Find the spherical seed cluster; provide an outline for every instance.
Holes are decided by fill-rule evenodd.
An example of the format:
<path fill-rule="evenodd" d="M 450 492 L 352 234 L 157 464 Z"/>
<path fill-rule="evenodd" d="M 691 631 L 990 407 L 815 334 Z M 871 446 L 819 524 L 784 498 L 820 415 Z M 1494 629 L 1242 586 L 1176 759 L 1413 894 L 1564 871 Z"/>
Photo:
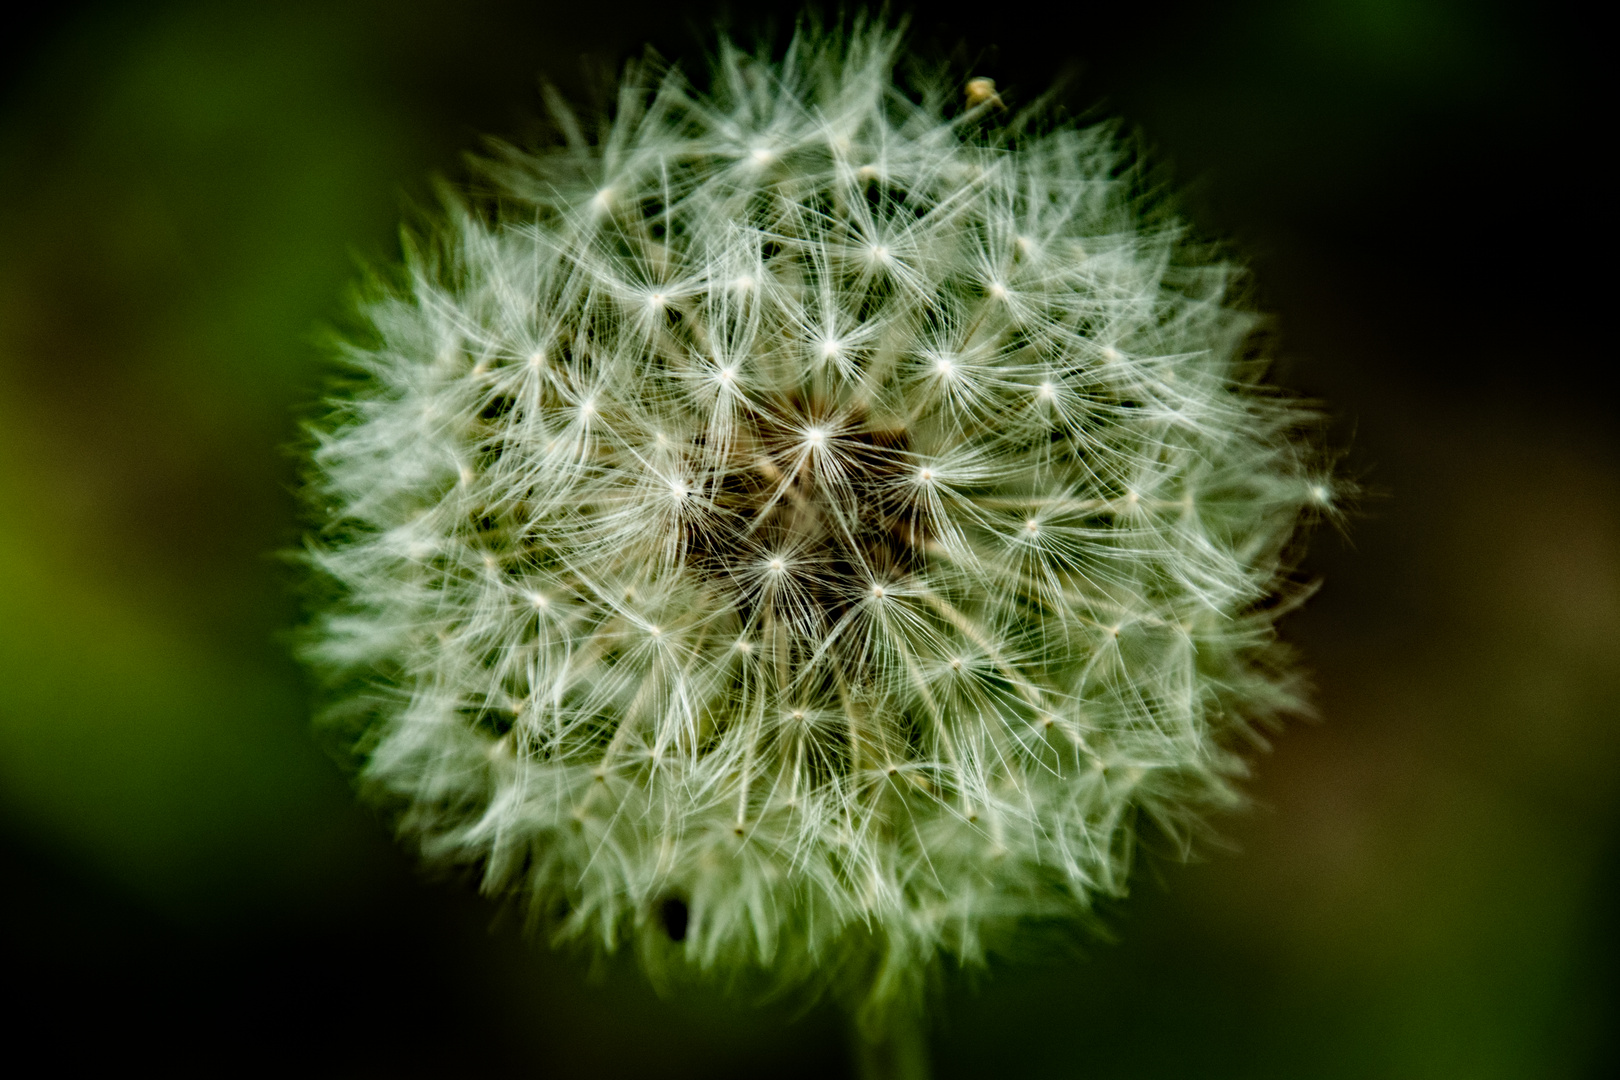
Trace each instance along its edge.
<path fill-rule="evenodd" d="M 403 826 L 431 857 L 479 865 L 488 889 L 518 893 L 564 936 L 640 941 L 647 958 L 803 980 L 834 965 L 857 971 L 872 1002 L 903 994 L 940 951 L 977 959 L 989 928 L 1076 911 L 1123 888 L 1139 816 L 1178 837 L 1203 810 L 1233 801 L 1234 742 L 1295 698 L 1271 633 L 1297 522 L 1331 497 L 1297 432 L 1307 416 L 1254 383 L 1261 371 L 1244 350 L 1254 319 L 1228 304 L 1233 268 L 1195 257 L 1171 220 L 1148 220 L 1119 142 L 1106 130 L 995 128 L 1002 101 L 980 79 L 955 117 L 935 87 L 913 100 L 895 88 L 896 34 L 866 30 L 843 36 L 802 35 L 777 65 L 723 49 L 708 95 L 679 80 L 628 81 L 603 136 L 586 140 L 563 112 L 568 146 L 490 165 L 500 190 L 482 214 L 456 209 L 410 258 L 407 280 L 370 303 L 375 338 L 350 350 L 362 378 L 316 431 L 314 495 L 325 525 L 311 558 L 342 587 L 310 651 L 348 683 L 341 711 L 358 720 L 366 781 L 401 805 Z"/>

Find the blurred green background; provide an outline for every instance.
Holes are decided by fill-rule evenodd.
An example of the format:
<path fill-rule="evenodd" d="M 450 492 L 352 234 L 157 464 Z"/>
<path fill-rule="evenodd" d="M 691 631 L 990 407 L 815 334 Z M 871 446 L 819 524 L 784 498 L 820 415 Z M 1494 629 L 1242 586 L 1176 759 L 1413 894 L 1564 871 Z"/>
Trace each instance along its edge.
<path fill-rule="evenodd" d="M 296 577 L 274 554 L 297 541 L 293 416 L 321 387 L 320 326 L 339 320 L 358 261 L 393 258 L 399 217 L 488 133 L 522 137 L 540 111 L 539 73 L 578 95 L 648 41 L 697 67 L 718 9 L 710 5 L 395 2 L 62 4 L 7 27 L 0 50 L 0 962 L 15 999 L 0 1026 L 67 1059 L 206 1063 L 230 1073 L 261 1063 L 338 1074 L 611 1077 L 845 1076 L 839 1018 L 690 998 L 663 1003 L 620 966 L 596 973 L 530 944 L 464 884 L 421 877 L 308 736 L 309 688 L 286 652 Z M 1148 857 L 1131 900 L 1110 910 L 1115 942 L 949 984 L 936 1047 L 939 1077 L 1565 1077 L 1618 1075 L 1615 903 L 1620 899 L 1620 435 L 1595 260 L 1612 251 L 1598 125 L 1583 114 L 1598 92 L 1595 34 L 1548 5 L 1437 0 L 1233 0 L 1036 11 L 1014 4 L 924 5 L 914 20 L 924 51 L 968 41 L 959 58 L 1025 101 L 1066 71 L 1071 105 L 1121 115 L 1148 134 L 1202 229 L 1250 254 L 1263 307 L 1279 316 L 1283 382 L 1331 402 L 1352 469 L 1381 491 L 1343 538 L 1321 534 L 1308 567 L 1326 588 L 1284 627 L 1316 672 L 1322 721 L 1293 726 L 1256 765 L 1255 809 L 1220 823 L 1225 841 L 1192 867 Z M 791 7 L 744 5 L 730 24 L 790 23 Z"/>

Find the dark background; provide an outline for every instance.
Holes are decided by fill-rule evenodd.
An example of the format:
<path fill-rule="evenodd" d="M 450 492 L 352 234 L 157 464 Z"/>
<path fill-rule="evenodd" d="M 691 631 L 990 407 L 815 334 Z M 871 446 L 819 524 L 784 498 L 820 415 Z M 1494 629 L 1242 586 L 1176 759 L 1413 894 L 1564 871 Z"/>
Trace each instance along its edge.
<path fill-rule="evenodd" d="M 0 30 L 0 948 L 11 1054 L 371 1075 L 834 1077 L 847 1073 L 839 1018 L 690 997 L 662 1003 L 622 964 L 597 973 L 531 944 L 461 883 L 425 881 L 307 735 L 308 686 L 285 652 L 296 575 L 273 555 L 297 540 L 293 415 L 320 387 L 319 326 L 340 318 L 357 261 L 392 258 L 399 216 L 486 134 L 531 130 L 541 73 L 576 94 L 649 41 L 696 71 L 717 10 L 707 5 L 395 2 L 63 4 Z M 1147 135 L 1201 230 L 1244 251 L 1281 330 L 1281 381 L 1331 404 L 1350 470 L 1376 490 L 1344 538 L 1321 534 L 1307 567 L 1326 587 L 1285 629 L 1316 673 L 1321 722 L 1295 724 L 1256 765 L 1255 809 L 1220 822 L 1224 839 L 1190 867 L 1151 859 L 1109 921 L 1117 941 L 948 984 L 936 1050 L 939 1077 L 1576 1077 L 1616 1068 L 1616 903 L 1620 898 L 1620 443 L 1608 340 L 1613 170 L 1599 163 L 1613 120 L 1597 117 L 1598 32 L 1546 5 L 1435 0 L 1234 0 L 1211 4 L 1067 5 L 1054 16 L 1007 1 L 921 8 L 918 47 L 994 77 L 1016 104 L 1067 72 L 1073 110 L 1120 115 Z"/>

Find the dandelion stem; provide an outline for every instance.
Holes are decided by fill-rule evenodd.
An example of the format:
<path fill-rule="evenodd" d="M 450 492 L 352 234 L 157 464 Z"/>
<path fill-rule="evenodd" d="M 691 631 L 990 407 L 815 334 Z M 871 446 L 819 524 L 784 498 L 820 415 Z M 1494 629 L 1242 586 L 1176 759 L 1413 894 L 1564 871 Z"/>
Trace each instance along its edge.
<path fill-rule="evenodd" d="M 858 1080 L 930 1080 L 932 1074 L 930 1049 L 926 1026 L 921 1016 L 910 1009 L 897 1007 L 887 1010 L 875 1027 L 857 1021 L 850 1024 L 852 1046 L 855 1060 L 855 1074 Z"/>

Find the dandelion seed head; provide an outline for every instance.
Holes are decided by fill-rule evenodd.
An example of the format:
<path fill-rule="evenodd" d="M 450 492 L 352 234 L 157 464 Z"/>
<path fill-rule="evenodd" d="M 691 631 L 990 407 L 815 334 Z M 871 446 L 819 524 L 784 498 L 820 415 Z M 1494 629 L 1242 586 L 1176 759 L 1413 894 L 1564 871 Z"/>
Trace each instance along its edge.
<path fill-rule="evenodd" d="M 342 689 L 334 717 L 365 716 L 363 780 L 429 858 L 478 867 L 486 890 L 516 895 L 561 937 L 636 949 L 654 972 L 674 964 L 798 985 L 846 979 L 868 1006 L 915 994 L 936 957 L 973 961 L 1028 920 L 1083 915 L 1127 887 L 1135 819 L 1183 834 L 1236 800 L 1250 728 L 1299 706 L 1299 691 L 1272 625 L 1289 600 L 1299 524 L 1331 516 L 1344 491 L 1313 445 L 1309 414 L 1263 383 L 1229 268 L 1182 239 L 1185 227 L 1141 206 L 1127 152 L 1107 127 L 1032 126 L 1005 113 L 991 81 L 897 88 L 898 33 L 865 26 L 799 35 L 785 59 L 719 64 L 710 97 L 677 78 L 632 83 L 600 143 L 529 154 L 518 169 L 490 166 L 495 193 L 478 213 L 451 212 L 413 250 L 403 283 L 369 301 L 369 334 L 349 347 L 359 371 L 312 438 L 310 560 L 341 594 L 312 627 L 308 655 Z M 678 943 L 660 913 L 673 903 L 686 915 Z"/>

